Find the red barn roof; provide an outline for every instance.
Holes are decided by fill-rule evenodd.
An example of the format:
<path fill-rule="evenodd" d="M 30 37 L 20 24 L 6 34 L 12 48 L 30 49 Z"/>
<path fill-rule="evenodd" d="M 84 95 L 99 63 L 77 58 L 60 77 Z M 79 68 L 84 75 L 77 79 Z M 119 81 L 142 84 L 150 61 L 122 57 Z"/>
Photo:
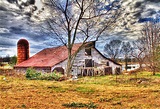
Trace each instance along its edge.
<path fill-rule="evenodd" d="M 43 50 L 39 52 L 33 56 L 31 57 L 27 60 L 23 62 L 18 64 L 19 65 L 14 66 L 15 68 L 22 67 L 51 67 L 67 59 L 68 55 L 68 52 L 66 46 L 59 46 L 61 47 L 48 48 Z M 73 54 L 81 45 L 82 44 L 74 44 L 72 51 Z"/>

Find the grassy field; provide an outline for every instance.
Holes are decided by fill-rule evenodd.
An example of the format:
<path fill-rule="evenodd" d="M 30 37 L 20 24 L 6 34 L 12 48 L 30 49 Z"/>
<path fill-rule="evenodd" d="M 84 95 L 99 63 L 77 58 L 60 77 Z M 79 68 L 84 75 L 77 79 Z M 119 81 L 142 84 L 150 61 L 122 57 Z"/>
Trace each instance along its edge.
<path fill-rule="evenodd" d="M 73 109 L 78 108 L 87 109 L 91 108 L 102 109 L 160 109 L 160 73 L 155 76 L 151 76 L 151 73 L 145 72 L 140 72 L 136 75 L 125 75 L 113 76 L 87 77 L 80 78 L 76 81 L 65 81 L 59 82 L 55 81 L 33 80 L 27 80 L 22 76 L 16 77 L 18 76 L 6 76 L 0 75 L 0 109 L 24 109 L 22 108 L 31 109 L 64 109 L 68 108 Z"/>

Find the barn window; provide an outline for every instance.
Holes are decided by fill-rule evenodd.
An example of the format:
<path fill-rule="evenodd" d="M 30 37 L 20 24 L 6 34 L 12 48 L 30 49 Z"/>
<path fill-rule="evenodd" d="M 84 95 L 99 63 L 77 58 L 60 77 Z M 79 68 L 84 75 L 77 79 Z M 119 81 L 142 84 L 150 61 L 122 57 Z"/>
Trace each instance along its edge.
<path fill-rule="evenodd" d="M 112 74 L 112 67 L 107 67 L 103 69 L 105 70 L 104 71 L 105 75 L 109 75 Z"/>
<path fill-rule="evenodd" d="M 107 62 L 106 65 L 109 66 L 109 62 Z"/>
<path fill-rule="evenodd" d="M 91 56 L 91 49 L 92 48 L 89 47 L 85 48 L 85 55 Z"/>
<path fill-rule="evenodd" d="M 93 67 L 95 65 L 93 63 L 95 62 L 91 59 L 85 59 L 85 67 Z"/>

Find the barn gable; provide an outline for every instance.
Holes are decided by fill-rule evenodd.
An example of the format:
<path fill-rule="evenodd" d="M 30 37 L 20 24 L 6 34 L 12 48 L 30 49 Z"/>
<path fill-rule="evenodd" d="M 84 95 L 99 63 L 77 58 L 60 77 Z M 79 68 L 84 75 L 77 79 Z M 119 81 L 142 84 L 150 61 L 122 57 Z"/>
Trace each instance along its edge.
<path fill-rule="evenodd" d="M 76 72 L 78 74 L 82 73 L 82 70 L 89 69 L 98 68 L 103 69 L 104 65 L 106 67 L 110 67 L 112 71 L 110 72 L 113 74 L 115 74 L 115 70 L 116 68 L 120 68 L 121 70 L 121 65 L 115 62 L 108 58 L 107 58 L 98 51 L 95 47 L 96 46 L 92 46 L 91 48 L 90 46 L 90 50 L 88 50 L 89 48 L 87 47 L 80 50 L 77 55 L 74 61 L 73 68 L 73 72 Z M 57 68 L 61 68 L 65 69 L 67 64 L 67 60 L 65 60 L 61 62 L 52 67 L 52 71 L 56 69 Z M 85 52 L 87 51 L 88 53 Z"/>

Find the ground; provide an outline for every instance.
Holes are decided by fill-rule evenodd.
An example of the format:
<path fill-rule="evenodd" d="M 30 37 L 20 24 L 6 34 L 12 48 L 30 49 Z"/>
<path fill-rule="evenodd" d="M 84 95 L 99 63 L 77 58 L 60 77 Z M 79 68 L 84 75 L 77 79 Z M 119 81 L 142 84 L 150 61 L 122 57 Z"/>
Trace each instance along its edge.
<path fill-rule="evenodd" d="M 111 75 L 107 76 L 91 77 L 86 77 L 80 78 L 76 81 L 69 81 L 71 80 L 59 82 L 55 81 L 33 80 L 28 80 L 24 77 L 20 75 L 18 76 L 8 76 L 0 75 L 0 109 L 24 109 L 22 108 L 30 109 L 63 109 L 70 108 L 72 109 L 77 107 L 78 109 L 81 107 L 85 109 L 89 108 L 106 109 L 160 109 L 160 73 L 155 76 L 151 76 L 151 73 L 145 72 L 140 72 L 136 75 L 123 75 L 115 76 Z"/>

